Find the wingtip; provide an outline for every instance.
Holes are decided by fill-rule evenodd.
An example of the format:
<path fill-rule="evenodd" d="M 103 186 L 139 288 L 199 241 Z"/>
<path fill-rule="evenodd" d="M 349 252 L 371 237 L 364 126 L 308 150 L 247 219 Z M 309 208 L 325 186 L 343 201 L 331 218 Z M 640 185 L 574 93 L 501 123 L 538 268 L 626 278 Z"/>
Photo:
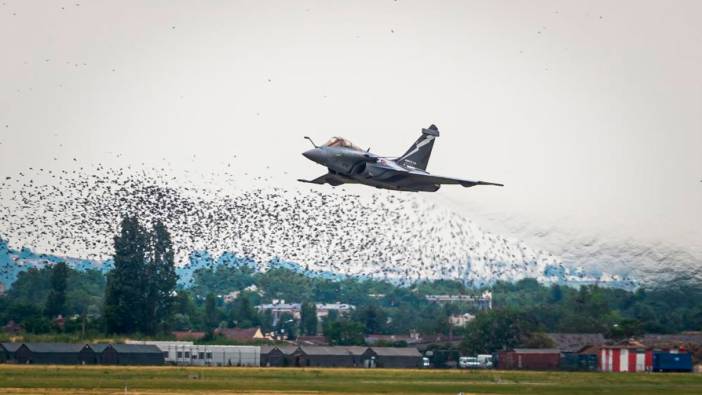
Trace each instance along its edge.
<path fill-rule="evenodd" d="M 495 186 L 504 187 L 504 184 L 498 183 L 486 182 L 482 181 L 478 183 L 480 184 L 478 185 L 486 185 Z"/>

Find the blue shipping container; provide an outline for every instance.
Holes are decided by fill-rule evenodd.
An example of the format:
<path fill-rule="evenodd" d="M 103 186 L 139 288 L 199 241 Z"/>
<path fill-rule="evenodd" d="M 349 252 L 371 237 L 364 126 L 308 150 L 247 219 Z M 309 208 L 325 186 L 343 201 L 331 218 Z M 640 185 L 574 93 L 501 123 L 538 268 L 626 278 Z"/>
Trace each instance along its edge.
<path fill-rule="evenodd" d="M 654 372 L 692 372 L 692 362 L 691 353 L 680 353 L 658 352 L 654 352 L 653 357 L 653 366 L 652 368 Z"/>

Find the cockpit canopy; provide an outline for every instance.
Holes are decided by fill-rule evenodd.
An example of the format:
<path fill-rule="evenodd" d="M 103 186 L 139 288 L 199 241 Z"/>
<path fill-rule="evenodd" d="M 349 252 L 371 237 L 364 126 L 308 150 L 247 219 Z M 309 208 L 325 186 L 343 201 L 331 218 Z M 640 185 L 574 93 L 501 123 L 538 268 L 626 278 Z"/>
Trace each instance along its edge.
<path fill-rule="evenodd" d="M 362 149 L 343 137 L 340 137 L 336 136 L 338 137 L 333 137 L 322 146 L 329 147 L 342 147 L 357 150 L 362 151 Z"/>

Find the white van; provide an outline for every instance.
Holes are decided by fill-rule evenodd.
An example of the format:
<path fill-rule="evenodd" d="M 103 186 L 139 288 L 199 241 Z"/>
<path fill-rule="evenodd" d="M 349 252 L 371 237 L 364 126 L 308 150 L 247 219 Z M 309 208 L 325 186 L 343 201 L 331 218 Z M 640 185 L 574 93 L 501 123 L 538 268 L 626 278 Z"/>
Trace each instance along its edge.
<path fill-rule="evenodd" d="M 493 368 L 494 365 L 493 360 L 493 356 L 490 354 L 478 354 L 477 358 L 482 368 Z"/>
<path fill-rule="evenodd" d="M 465 356 L 463 357 L 459 357 L 458 366 L 465 369 L 468 368 L 473 369 L 482 367 L 477 357 L 469 357 Z"/>

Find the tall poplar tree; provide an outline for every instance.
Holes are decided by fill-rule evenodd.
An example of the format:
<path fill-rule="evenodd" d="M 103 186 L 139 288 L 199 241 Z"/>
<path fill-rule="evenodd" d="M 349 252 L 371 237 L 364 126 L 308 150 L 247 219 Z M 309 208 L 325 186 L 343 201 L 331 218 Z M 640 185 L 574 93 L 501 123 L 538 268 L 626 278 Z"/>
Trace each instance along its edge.
<path fill-rule="evenodd" d="M 148 236 L 145 230 L 139 223 L 137 218 L 132 216 L 125 216 L 122 221 L 120 234 L 114 238 L 114 269 L 108 274 L 105 295 L 105 309 L 104 314 L 107 333 L 124 333 L 145 332 L 148 325 L 148 318 L 145 294 L 149 282 L 145 270 L 148 248 Z"/>
<path fill-rule="evenodd" d="M 151 334 L 166 330 L 172 315 L 177 279 L 174 263 L 174 252 L 171 240 L 170 234 L 165 226 L 160 220 L 154 224 L 151 239 L 149 259 L 146 269 L 146 278 L 148 282 L 146 300 L 148 323 L 145 332 Z"/>

